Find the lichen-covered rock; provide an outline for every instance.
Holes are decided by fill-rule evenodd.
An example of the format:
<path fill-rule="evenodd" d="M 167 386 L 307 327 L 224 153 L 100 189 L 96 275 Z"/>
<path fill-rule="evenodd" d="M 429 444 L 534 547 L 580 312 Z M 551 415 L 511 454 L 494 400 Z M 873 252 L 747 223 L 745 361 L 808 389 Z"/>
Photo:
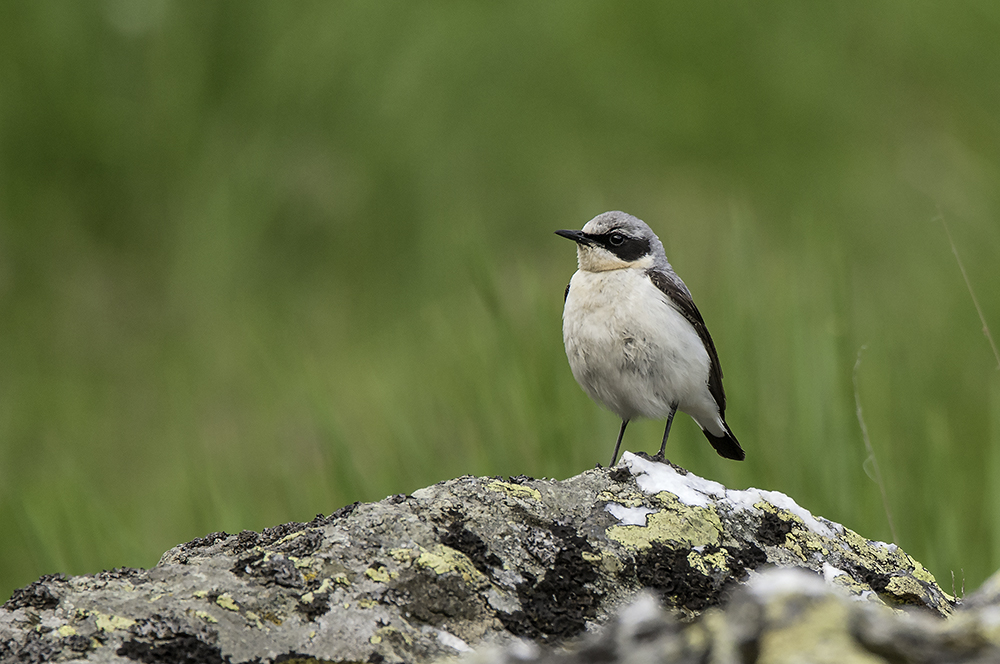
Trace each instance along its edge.
<path fill-rule="evenodd" d="M 873 606 L 917 606 L 944 617 L 954 604 L 923 567 L 895 546 L 866 540 L 850 530 L 810 514 L 783 494 L 757 490 L 736 491 L 638 456 L 626 455 L 618 468 L 592 470 L 564 481 L 463 477 L 372 504 L 355 504 L 305 524 L 293 523 L 256 533 L 216 533 L 170 549 L 153 570 L 122 570 L 72 578 L 50 575 L 16 592 L 0 611 L 0 662 L 62 661 L 221 662 L 315 661 L 358 662 L 429 661 L 484 645 L 508 643 L 515 637 L 542 645 L 558 644 L 600 626 L 645 588 L 687 622 L 728 600 L 739 586 L 765 566 L 800 567 Z"/>
<path fill-rule="evenodd" d="M 710 608 L 696 620 L 684 623 L 662 608 L 654 596 L 641 594 L 597 631 L 565 647 L 533 647 L 515 643 L 504 648 L 485 648 L 461 659 L 462 664 L 581 664 L 598 661 L 607 664 L 699 664 L 705 662 L 771 664 L 994 664 L 1000 661 L 1000 639 L 996 609 L 960 606 L 948 619 L 920 609 L 894 609 L 875 602 L 868 602 L 800 568 L 770 568 L 754 574 L 736 590 L 727 606 Z"/>

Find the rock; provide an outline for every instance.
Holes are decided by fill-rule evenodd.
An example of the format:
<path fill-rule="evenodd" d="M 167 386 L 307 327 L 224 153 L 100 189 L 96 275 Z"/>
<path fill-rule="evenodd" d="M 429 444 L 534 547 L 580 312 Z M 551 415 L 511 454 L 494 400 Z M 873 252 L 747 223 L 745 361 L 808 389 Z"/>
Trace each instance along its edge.
<path fill-rule="evenodd" d="M 464 664 L 580 664 L 593 662 L 639 664 L 720 662 L 768 664 L 828 663 L 833 664 L 939 663 L 992 664 L 1000 661 L 1000 637 L 996 634 L 997 612 L 962 608 L 945 620 L 931 612 L 917 609 L 893 609 L 876 602 L 859 601 L 814 573 L 795 567 L 764 569 L 737 588 L 725 609 L 711 607 L 697 620 L 684 623 L 663 609 L 652 595 L 642 594 L 598 631 L 565 648 L 531 649 L 509 646 L 505 649 L 486 649 L 462 660 Z"/>
<path fill-rule="evenodd" d="M 814 516 L 783 494 L 753 489 L 734 491 L 666 464 L 627 454 L 617 468 L 591 470 L 565 481 L 463 477 L 371 504 L 353 504 L 316 520 L 234 535 L 215 533 L 169 550 L 151 570 L 120 569 L 82 577 L 47 576 L 16 592 L 0 610 L 0 662 L 68 661 L 215 662 L 339 661 L 372 662 L 428 661 L 486 647 L 514 647 L 497 656 L 558 656 L 551 649 L 611 621 L 620 636 L 626 622 L 634 635 L 684 635 L 694 641 L 724 634 L 728 644 L 710 647 L 767 652 L 768 625 L 830 621 L 875 653 L 906 627 L 860 629 L 850 621 L 867 611 L 913 606 L 944 625 L 956 605 L 923 567 L 894 545 L 869 541 L 842 526 Z M 773 614 L 757 579 L 770 579 L 769 566 L 799 568 L 796 577 L 782 577 L 789 593 L 806 592 L 805 599 Z M 644 588 L 649 594 L 643 604 L 630 604 Z M 827 592 L 838 587 L 852 602 Z"/>

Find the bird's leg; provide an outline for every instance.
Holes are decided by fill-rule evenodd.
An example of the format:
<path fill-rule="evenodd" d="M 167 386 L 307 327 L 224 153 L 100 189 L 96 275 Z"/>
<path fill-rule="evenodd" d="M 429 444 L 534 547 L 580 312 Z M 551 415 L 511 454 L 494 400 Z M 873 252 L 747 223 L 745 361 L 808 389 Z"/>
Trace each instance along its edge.
<path fill-rule="evenodd" d="M 664 456 L 665 448 L 671 427 L 673 419 L 677 409 L 677 404 L 673 404 L 672 409 L 667 419 L 662 441 L 659 451 L 653 458 L 653 460 L 661 462 L 664 460 Z"/>
<path fill-rule="evenodd" d="M 624 419 L 621 426 L 616 443 L 614 450 L 613 457 L 609 466 L 610 467 L 614 466 L 618 457 L 619 450 L 625 430 L 629 420 Z"/>

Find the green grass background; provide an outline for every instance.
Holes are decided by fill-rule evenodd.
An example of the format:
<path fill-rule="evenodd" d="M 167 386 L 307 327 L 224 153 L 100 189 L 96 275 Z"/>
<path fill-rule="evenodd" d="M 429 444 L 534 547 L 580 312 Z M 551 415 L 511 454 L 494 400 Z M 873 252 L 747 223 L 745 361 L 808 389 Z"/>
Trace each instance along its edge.
<path fill-rule="evenodd" d="M 560 332 L 563 289 L 575 267 L 574 248 L 551 231 L 577 227 L 602 210 L 624 209 L 650 222 L 702 310 L 723 359 L 731 425 L 748 453 L 742 465 L 718 458 L 686 415 L 678 418 L 668 452 L 672 460 L 729 486 L 780 490 L 810 510 L 876 539 L 891 540 L 877 485 L 867 475 L 851 372 L 863 344 L 858 389 L 901 544 L 951 589 L 951 572 L 971 590 L 1000 565 L 1000 373 L 938 216 L 946 218 L 987 320 L 1000 337 L 1000 5 L 993 2 L 690 3 L 224 2 L 109 0 L 98 2 L 31 1 L 0 4 L 0 598 L 44 573 L 86 574 L 117 566 L 153 566 L 166 548 L 209 532 L 259 529 L 467 474 L 569 477 L 608 459 L 619 423 L 582 394 L 566 366 Z M 655 452 L 662 430 L 659 422 L 630 426 L 624 448 Z"/>

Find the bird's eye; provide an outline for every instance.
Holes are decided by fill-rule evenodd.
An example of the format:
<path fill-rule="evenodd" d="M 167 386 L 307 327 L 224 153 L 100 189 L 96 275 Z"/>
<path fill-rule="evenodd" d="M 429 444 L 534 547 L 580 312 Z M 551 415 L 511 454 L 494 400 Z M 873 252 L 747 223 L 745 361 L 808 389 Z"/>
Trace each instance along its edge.
<path fill-rule="evenodd" d="M 613 246 L 620 246 L 625 242 L 625 237 L 622 233 L 614 232 L 609 237 L 609 243 Z"/>

